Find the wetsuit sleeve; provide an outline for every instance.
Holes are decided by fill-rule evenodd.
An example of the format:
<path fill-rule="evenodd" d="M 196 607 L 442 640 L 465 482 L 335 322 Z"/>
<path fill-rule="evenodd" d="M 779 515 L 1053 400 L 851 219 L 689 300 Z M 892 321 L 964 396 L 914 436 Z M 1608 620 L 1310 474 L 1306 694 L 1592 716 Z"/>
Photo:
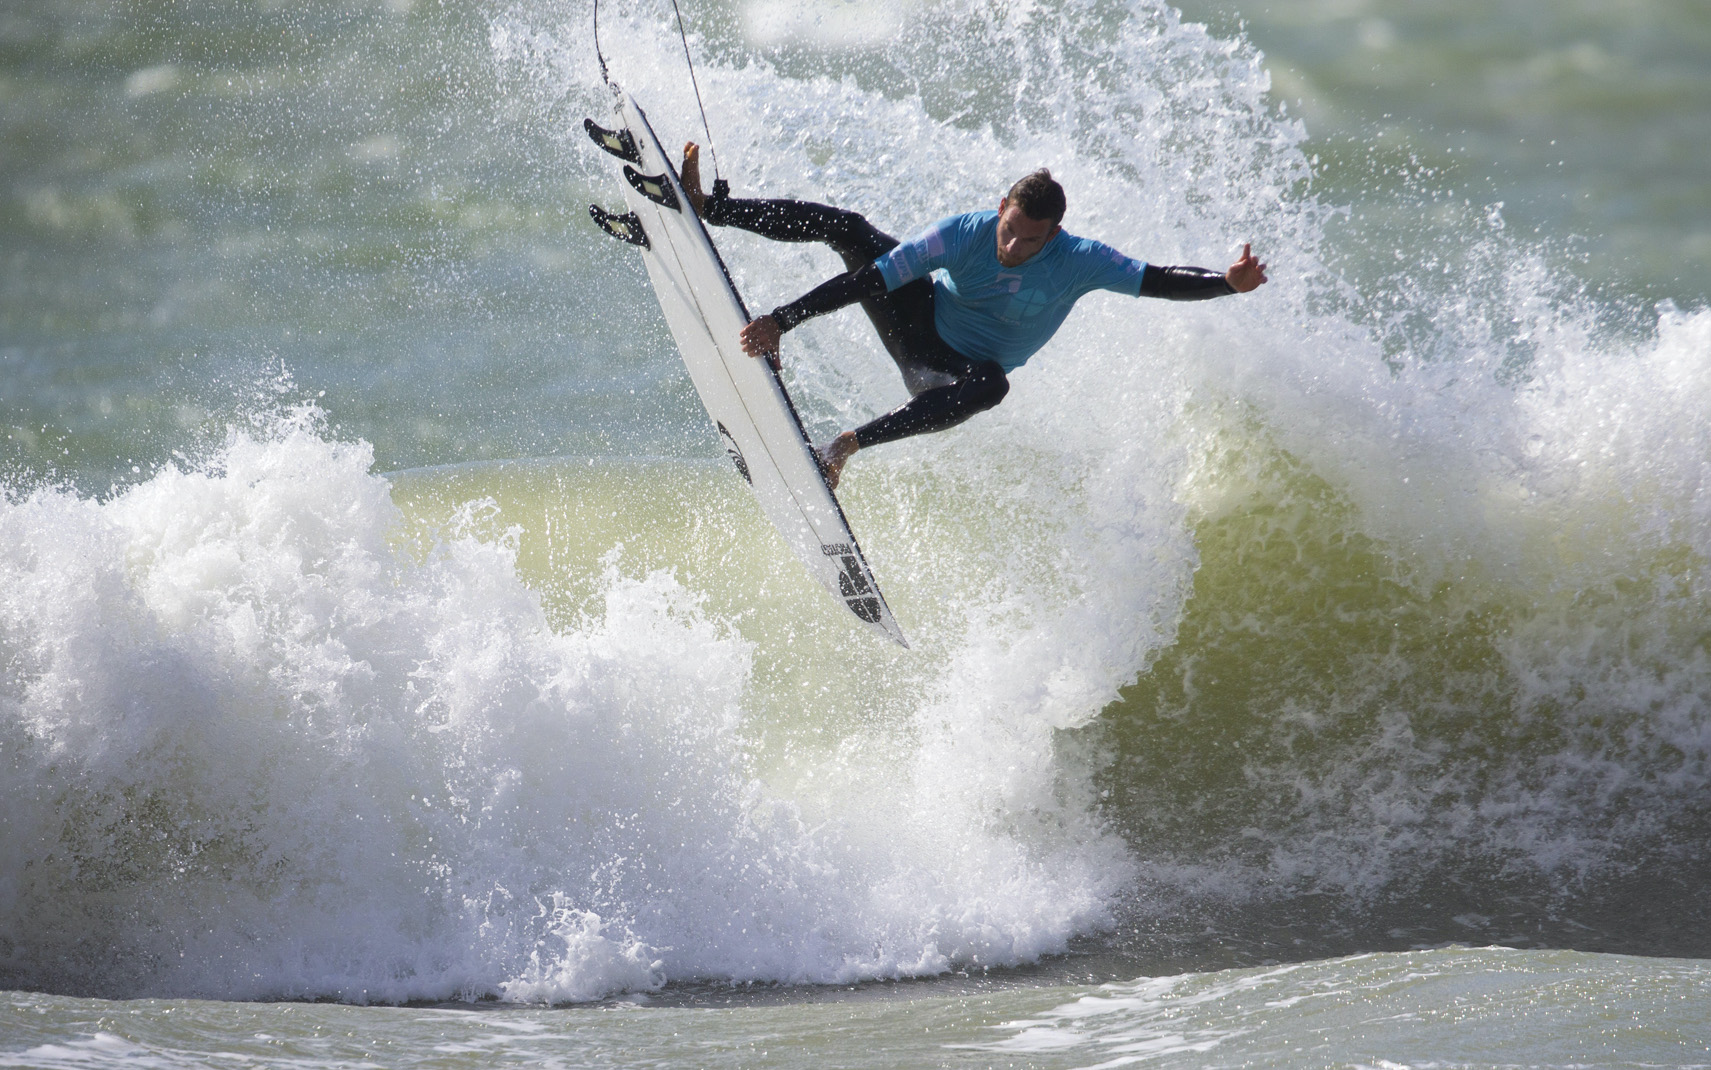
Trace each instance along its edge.
<path fill-rule="evenodd" d="M 1193 301 L 1231 295 L 1237 292 L 1228 282 L 1223 273 L 1197 267 L 1177 266 L 1163 266 L 1148 264 L 1142 274 L 1139 295 L 1179 301 Z"/>
<path fill-rule="evenodd" d="M 870 263 L 855 271 L 834 277 L 791 303 L 776 308 L 769 314 L 777 323 L 781 331 L 788 331 L 805 320 L 852 304 L 865 297 L 878 296 L 886 292 L 886 281 L 878 268 Z"/>

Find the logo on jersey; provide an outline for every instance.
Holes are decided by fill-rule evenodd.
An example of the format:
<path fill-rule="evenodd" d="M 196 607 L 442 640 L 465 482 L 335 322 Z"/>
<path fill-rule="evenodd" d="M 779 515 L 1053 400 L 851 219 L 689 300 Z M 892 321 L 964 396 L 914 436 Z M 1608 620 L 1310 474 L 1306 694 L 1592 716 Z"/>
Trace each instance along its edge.
<path fill-rule="evenodd" d="M 1005 311 L 1005 319 L 1017 320 L 1039 314 L 1051 302 L 1051 298 L 1039 289 L 1031 288 L 1014 293 Z"/>

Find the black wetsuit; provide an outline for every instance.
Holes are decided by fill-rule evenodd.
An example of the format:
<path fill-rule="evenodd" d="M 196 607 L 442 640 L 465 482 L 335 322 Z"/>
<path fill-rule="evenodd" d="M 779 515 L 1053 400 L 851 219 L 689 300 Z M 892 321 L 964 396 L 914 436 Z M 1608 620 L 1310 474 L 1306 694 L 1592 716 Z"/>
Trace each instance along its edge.
<path fill-rule="evenodd" d="M 811 202 L 735 199 L 717 193 L 705 202 L 701 216 L 712 225 L 737 227 L 780 242 L 825 242 L 844 261 L 847 271 L 769 314 L 785 332 L 807 319 L 859 302 L 913 394 L 911 401 L 855 430 L 860 448 L 919 434 L 944 430 L 998 404 L 1010 389 L 1004 370 L 996 361 L 973 359 L 946 345 L 934 325 L 934 289 L 930 278 L 918 278 L 890 291 L 874 261 L 898 245 L 898 240 L 878 230 L 859 213 Z M 1235 293 L 1222 274 L 1194 267 L 1161 267 L 1149 264 L 1141 275 L 1140 294 L 1176 300 L 1198 300 Z"/>

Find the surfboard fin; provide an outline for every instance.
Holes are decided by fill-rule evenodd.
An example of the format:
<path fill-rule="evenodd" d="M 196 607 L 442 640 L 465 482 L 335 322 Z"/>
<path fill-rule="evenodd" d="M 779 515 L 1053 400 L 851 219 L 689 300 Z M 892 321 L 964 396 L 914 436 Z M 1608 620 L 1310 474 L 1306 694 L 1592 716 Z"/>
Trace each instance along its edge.
<path fill-rule="evenodd" d="M 590 216 L 597 225 L 609 235 L 620 240 L 645 249 L 652 248 L 640 220 L 634 212 L 617 215 L 608 212 L 597 205 L 590 204 L 589 209 Z"/>
<path fill-rule="evenodd" d="M 656 176 L 644 176 L 629 165 L 624 170 L 625 177 L 632 187 L 649 200 L 666 208 L 681 211 L 681 204 L 669 179 L 664 173 Z"/>
<path fill-rule="evenodd" d="M 613 131 L 600 126 L 591 119 L 585 119 L 584 124 L 585 130 L 596 145 L 611 154 L 629 162 L 639 164 L 641 160 L 641 156 L 633 137 L 627 129 Z"/>

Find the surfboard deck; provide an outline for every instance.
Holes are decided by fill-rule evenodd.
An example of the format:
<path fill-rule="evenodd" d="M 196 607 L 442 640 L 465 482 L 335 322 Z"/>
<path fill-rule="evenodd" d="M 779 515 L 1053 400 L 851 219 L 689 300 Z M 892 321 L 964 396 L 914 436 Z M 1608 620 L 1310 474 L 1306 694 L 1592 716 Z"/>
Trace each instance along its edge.
<path fill-rule="evenodd" d="M 591 215 L 602 230 L 639 248 L 655 293 L 693 382 L 728 455 L 788 547 L 827 590 L 865 625 L 907 648 L 907 644 L 814 453 L 799 416 L 777 371 L 766 361 L 743 353 L 738 336 L 750 317 L 705 226 L 690 207 L 673 164 L 639 106 L 629 94 L 613 84 L 617 126 L 607 131 L 591 121 L 585 125 L 597 144 L 619 160 L 628 214 L 618 217 L 591 205 Z"/>

